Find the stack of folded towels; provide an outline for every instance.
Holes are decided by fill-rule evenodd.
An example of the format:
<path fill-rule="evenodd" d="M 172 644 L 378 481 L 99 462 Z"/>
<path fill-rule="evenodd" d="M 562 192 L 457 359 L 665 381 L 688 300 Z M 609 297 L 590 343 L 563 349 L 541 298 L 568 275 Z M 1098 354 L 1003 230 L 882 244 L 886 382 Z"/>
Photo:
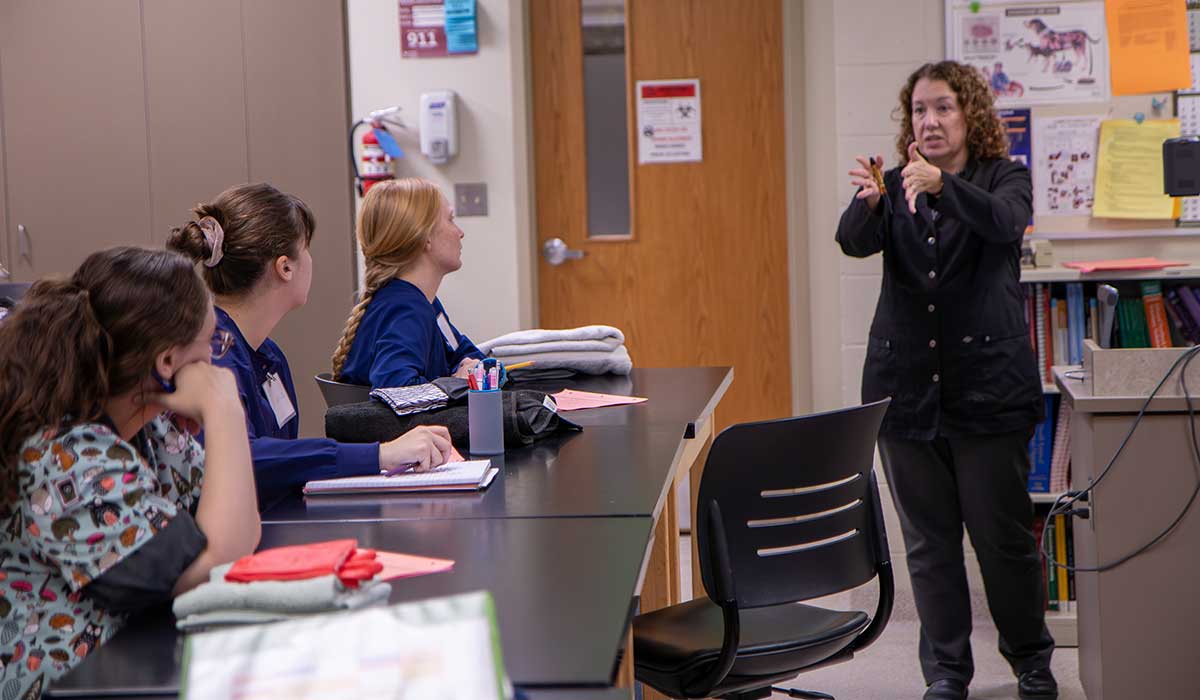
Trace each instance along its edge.
<path fill-rule="evenodd" d="M 539 329 L 524 330 L 503 335 L 478 345 L 480 351 L 509 365 L 534 360 L 536 370 L 558 370 L 565 369 L 588 374 L 629 374 L 632 368 L 631 358 L 624 344 L 624 335 L 618 328 L 602 325 L 593 325 L 570 329 L 553 330 Z"/>
<path fill-rule="evenodd" d="M 296 617 L 386 603 L 391 592 L 391 585 L 374 578 L 384 568 L 375 558 L 374 550 L 357 548 L 355 540 L 347 539 L 266 550 L 213 569 L 209 581 L 177 597 L 172 605 L 178 628 L 186 631 L 231 625 L 269 622 Z"/>

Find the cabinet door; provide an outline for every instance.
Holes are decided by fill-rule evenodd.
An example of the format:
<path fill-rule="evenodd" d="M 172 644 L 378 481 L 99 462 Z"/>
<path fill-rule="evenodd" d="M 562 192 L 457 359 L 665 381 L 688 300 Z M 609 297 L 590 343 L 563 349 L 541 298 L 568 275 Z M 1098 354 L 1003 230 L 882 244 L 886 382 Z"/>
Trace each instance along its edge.
<path fill-rule="evenodd" d="M 7 195 L 5 172 L 5 135 L 3 109 L 0 107 L 0 284 L 12 281 L 11 264 L 11 256 L 8 244 L 8 228 L 6 207 Z M 8 11 L 0 6 L 0 22 L 4 22 L 7 18 Z M 3 75 L 3 55 L 0 51 L 0 75 Z M 0 100 L 3 100 L 2 83 L 0 83 Z"/>
<path fill-rule="evenodd" d="M 10 267 L 15 279 L 28 281 L 49 273 L 69 273 L 92 251 L 118 244 L 146 244 L 150 242 L 150 189 L 140 7 L 138 0 L 111 0 L 101 3 L 84 3 L 67 0 L 5 0 L 0 5 L 0 75 L 7 170 L 7 227 L 14 255 Z"/>
<path fill-rule="evenodd" d="M 198 202 L 210 200 L 225 188 L 248 181 L 248 176 L 241 9 L 241 0 L 154 0 L 143 5 L 147 102 L 152 188 L 152 229 L 155 246 L 164 244 L 171 228 L 181 225 L 190 218 L 189 210 Z"/>
<path fill-rule="evenodd" d="M 268 182 L 303 199 L 311 208 L 318 224 L 311 251 L 314 262 L 313 281 L 307 304 L 288 315 L 273 334 L 288 356 L 297 388 L 303 436 L 323 435 L 324 404 L 312 375 L 329 370 L 329 359 L 353 302 L 353 208 L 351 176 L 346 143 L 349 125 L 344 4 L 325 0 L 256 0 L 243 5 L 250 180 Z"/>

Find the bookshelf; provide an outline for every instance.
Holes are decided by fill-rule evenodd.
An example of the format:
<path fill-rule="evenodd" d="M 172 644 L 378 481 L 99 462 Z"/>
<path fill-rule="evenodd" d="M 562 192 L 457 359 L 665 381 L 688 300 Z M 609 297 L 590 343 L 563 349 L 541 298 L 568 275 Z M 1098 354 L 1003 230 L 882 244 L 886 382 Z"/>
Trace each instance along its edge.
<path fill-rule="evenodd" d="M 1103 283 L 1136 282 L 1142 280 L 1156 280 L 1168 285 L 1174 282 L 1190 282 L 1200 279 L 1200 264 L 1189 265 L 1150 270 L 1128 271 L 1102 271 L 1091 273 L 1084 273 L 1076 269 L 1057 266 L 1042 268 L 1022 268 L 1021 273 L 1021 282 L 1028 285 L 1045 284 L 1049 295 L 1052 286 L 1075 282 L 1088 283 Z M 1078 625 L 1076 612 L 1046 610 L 1046 624 L 1059 647 L 1078 647 Z M 1038 513 L 1044 514 L 1049 506 L 1055 502 L 1060 493 L 1031 493 L 1031 498 Z M 1048 395 L 1060 394 L 1058 387 L 1043 380 L 1043 394 Z"/>
<path fill-rule="evenodd" d="M 1200 279 L 1200 264 L 1190 264 L 1185 266 L 1171 267 L 1153 270 L 1123 271 L 1104 271 L 1085 273 L 1076 269 L 1057 266 L 1038 268 L 1022 268 L 1020 274 L 1021 283 L 1090 282 L 1102 282 L 1132 280 L 1159 280 L 1164 281 L 1194 279 Z"/>

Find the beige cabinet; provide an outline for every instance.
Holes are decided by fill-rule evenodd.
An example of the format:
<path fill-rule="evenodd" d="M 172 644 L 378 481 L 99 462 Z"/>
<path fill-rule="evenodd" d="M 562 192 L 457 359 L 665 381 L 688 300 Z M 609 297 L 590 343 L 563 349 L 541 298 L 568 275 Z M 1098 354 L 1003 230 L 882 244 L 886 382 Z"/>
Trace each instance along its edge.
<path fill-rule="evenodd" d="M 289 317 L 275 337 L 289 356 L 299 395 L 302 435 L 322 434 L 324 405 L 311 377 L 328 369 L 328 360 L 353 301 L 353 198 L 346 144 L 349 123 L 343 3 L 324 0 L 178 0 L 82 2 L 75 0 L 2 0 L 0 4 L 0 259 L 15 281 L 31 281 L 45 274 L 70 272 L 93 250 L 119 244 L 163 245 L 171 228 L 186 221 L 191 207 L 233 184 L 264 180 L 307 201 L 319 224 L 312 252 L 317 263 L 309 304 Z"/>
<path fill-rule="evenodd" d="M 102 3 L 81 3 L 68 0 L 8 0 L 0 5 L 0 74 L 5 140 L 7 230 L 13 255 L 8 266 L 17 281 L 31 281 L 44 274 L 70 272 L 95 248 L 117 244 L 146 244 L 150 242 L 149 172 L 139 0 L 114 0 Z"/>

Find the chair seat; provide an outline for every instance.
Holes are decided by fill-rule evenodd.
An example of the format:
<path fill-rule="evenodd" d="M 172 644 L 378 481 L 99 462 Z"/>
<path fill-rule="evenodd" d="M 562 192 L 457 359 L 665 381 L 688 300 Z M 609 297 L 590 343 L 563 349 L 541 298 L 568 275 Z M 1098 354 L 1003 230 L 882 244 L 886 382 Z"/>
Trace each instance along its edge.
<path fill-rule="evenodd" d="M 789 678 L 805 668 L 821 662 L 842 652 L 869 623 L 869 615 L 860 611 L 838 611 L 797 603 L 740 610 L 740 646 L 735 663 L 722 687 L 732 685 L 745 686 L 757 677 L 774 680 Z M 669 695 L 680 697 L 691 683 L 705 675 L 719 656 L 724 632 L 723 614 L 720 608 L 706 597 L 637 616 L 633 625 L 635 670 L 638 679 Z"/>

